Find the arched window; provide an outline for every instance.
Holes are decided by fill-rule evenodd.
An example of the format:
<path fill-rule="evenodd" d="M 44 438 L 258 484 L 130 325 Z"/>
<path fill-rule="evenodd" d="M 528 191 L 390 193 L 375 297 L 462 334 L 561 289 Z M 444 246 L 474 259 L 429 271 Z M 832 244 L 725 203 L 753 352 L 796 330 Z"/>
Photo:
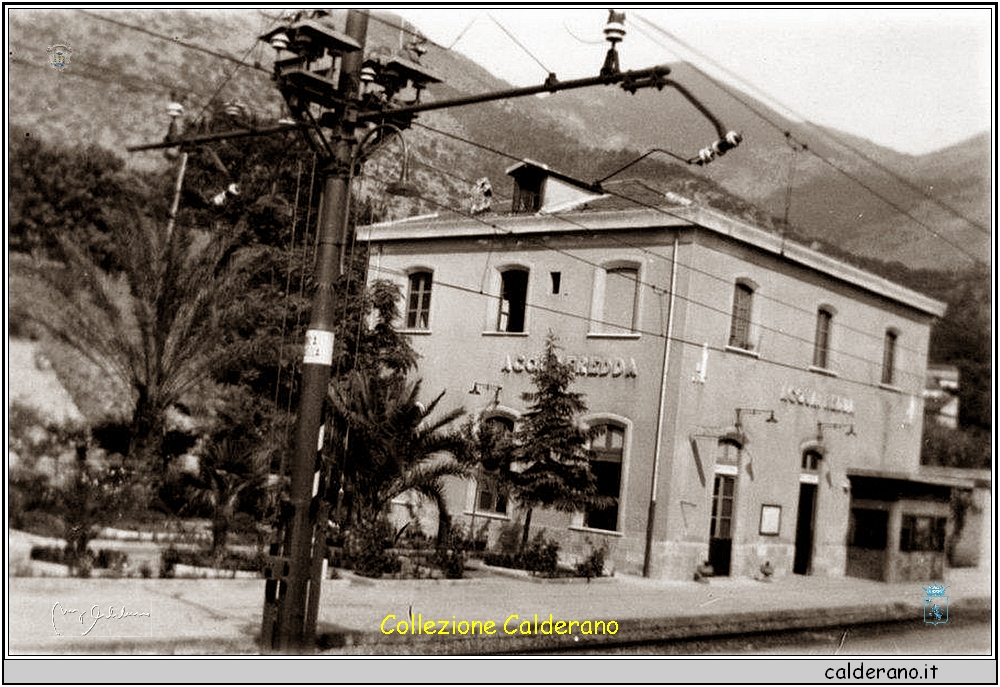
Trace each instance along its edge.
<path fill-rule="evenodd" d="M 477 477 L 477 487 L 474 508 L 477 512 L 506 515 L 508 508 L 508 498 L 499 485 L 497 472 L 499 465 L 499 456 L 484 456 L 484 462 Z M 485 441 L 492 449 L 509 442 L 514 430 L 514 420 L 504 416 L 493 416 L 482 420 L 481 432 Z"/>
<path fill-rule="evenodd" d="M 519 333 L 525 331 L 525 323 L 528 279 L 529 271 L 522 268 L 510 268 L 501 273 L 500 295 L 496 327 L 497 332 L 508 332 Z"/>
<path fill-rule="evenodd" d="M 639 266 L 632 263 L 623 264 L 618 263 L 606 266 L 598 272 L 594 286 L 594 302 L 592 332 L 604 334 L 633 334 L 639 329 Z"/>
<path fill-rule="evenodd" d="M 751 331 L 751 319 L 754 290 L 753 286 L 744 281 L 738 281 L 735 285 L 732 311 L 731 328 L 729 339 L 729 346 L 746 350 L 752 350 Z"/>
<path fill-rule="evenodd" d="M 407 301 L 406 321 L 405 325 L 407 329 L 429 329 L 429 319 L 431 298 L 432 274 L 428 271 L 420 271 L 410 274 Z"/>
<path fill-rule="evenodd" d="M 889 329 L 885 332 L 881 383 L 887 385 L 892 385 L 895 381 L 895 363 L 898 334 L 895 330 Z"/>
<path fill-rule="evenodd" d="M 833 313 L 831 309 L 823 307 L 817 311 L 816 333 L 814 347 L 813 365 L 818 368 L 827 369 L 829 366 L 829 361 L 830 341 L 833 317 Z"/>
<path fill-rule="evenodd" d="M 606 507 L 588 509 L 585 515 L 584 524 L 588 528 L 616 531 L 618 526 L 618 515 L 620 496 L 625 432 L 623 426 L 608 423 L 594 426 L 596 434 L 591 444 L 593 455 L 590 469 L 597 479 L 598 494 L 609 499 L 610 503 Z"/>

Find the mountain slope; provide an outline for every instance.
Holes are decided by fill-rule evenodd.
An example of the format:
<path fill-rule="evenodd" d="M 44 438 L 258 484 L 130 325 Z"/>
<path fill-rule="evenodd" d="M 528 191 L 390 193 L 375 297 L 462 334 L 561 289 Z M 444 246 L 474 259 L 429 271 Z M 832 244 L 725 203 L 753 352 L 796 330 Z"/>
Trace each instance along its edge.
<path fill-rule="evenodd" d="M 846 143 L 984 227 L 991 221 L 990 142 L 987 134 L 943 151 L 917 157 L 904 155 L 847 135 L 788 120 L 748 95 L 708 79 L 688 64 L 673 64 L 671 77 L 695 94 L 724 124 L 746 136 L 743 145 L 704 168 L 679 164 L 669 154 L 657 153 L 619 177 L 641 176 L 766 225 L 782 226 L 786 211 L 792 232 L 867 256 L 899 260 L 916 267 L 958 268 L 969 264 L 970 256 L 989 255 L 991 237 L 877 168 L 841 143 Z M 8 121 L 54 142 L 93 142 L 123 153 L 125 145 L 162 140 L 167 128 L 166 105 L 174 92 L 182 97 L 191 118 L 228 100 L 241 100 L 263 119 L 282 115 L 282 100 L 269 76 L 274 52 L 256 38 L 277 24 L 278 10 L 11 10 L 9 14 Z M 407 134 L 414 178 L 435 201 L 392 205 L 394 212 L 427 212 L 466 204 L 471 181 L 487 175 L 501 198 L 508 193 L 503 172 L 514 160 L 528 156 L 585 181 L 599 180 L 654 147 L 687 159 L 717 137 L 709 122 L 674 89 L 646 89 L 632 95 L 612 85 L 423 113 Z M 506 84 L 459 54 L 431 45 L 422 64 L 444 80 L 425 91 L 428 101 L 507 88 Z M 397 49 L 402 35 L 376 14 L 369 26 L 368 49 Z M 62 40 L 73 46 L 70 65 L 60 73 L 49 64 L 45 48 Z M 128 155 L 129 164 L 142 169 L 165 164 L 156 151 Z M 332 12 L 333 21 L 342 25 L 344 10 Z M 384 169 L 399 152 L 386 151 Z M 796 152 L 789 140 L 807 144 Z M 630 70 L 652 65 L 622 65 Z"/>

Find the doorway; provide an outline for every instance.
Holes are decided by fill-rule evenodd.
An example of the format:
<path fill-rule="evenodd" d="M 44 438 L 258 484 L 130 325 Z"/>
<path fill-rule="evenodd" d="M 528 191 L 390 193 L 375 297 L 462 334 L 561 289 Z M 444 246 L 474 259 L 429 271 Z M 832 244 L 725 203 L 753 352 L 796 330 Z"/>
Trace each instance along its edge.
<path fill-rule="evenodd" d="M 812 560 L 814 533 L 815 509 L 817 489 L 817 485 L 810 483 L 801 483 L 797 518 L 793 572 L 802 575 L 810 574 Z"/>
<path fill-rule="evenodd" d="M 709 562 L 712 566 L 714 575 L 719 576 L 729 576 L 731 566 L 733 508 L 735 488 L 735 477 L 724 474 L 716 474 L 714 480 L 709 546 Z"/>

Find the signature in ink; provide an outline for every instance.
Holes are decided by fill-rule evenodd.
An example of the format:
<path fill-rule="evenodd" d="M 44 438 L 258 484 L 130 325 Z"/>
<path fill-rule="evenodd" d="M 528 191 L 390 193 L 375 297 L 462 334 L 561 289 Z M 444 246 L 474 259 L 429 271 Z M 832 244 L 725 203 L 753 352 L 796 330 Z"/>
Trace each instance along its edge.
<path fill-rule="evenodd" d="M 86 636 L 103 620 L 121 620 L 126 618 L 151 617 L 151 611 L 135 611 L 126 609 L 125 605 L 119 606 L 109 605 L 105 611 L 98 603 L 87 609 L 80 610 L 66 606 L 57 601 L 53 606 L 51 612 L 52 626 L 57 635 L 63 634 L 59 629 L 56 622 L 56 617 L 66 617 L 71 616 L 77 620 L 82 629 L 81 635 Z"/>

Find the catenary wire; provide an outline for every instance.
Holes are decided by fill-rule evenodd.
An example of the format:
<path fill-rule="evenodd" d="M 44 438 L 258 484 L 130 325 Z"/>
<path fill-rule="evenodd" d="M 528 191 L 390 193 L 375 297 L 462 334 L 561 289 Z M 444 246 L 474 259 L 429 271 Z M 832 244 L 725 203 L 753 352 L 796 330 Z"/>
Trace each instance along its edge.
<path fill-rule="evenodd" d="M 547 244 L 540 239 L 525 235 L 518 234 L 517 239 L 531 242 L 537 245 L 542 249 L 562 254 L 569 258 L 595 268 L 602 268 L 600 264 Z M 497 225 L 477 216 L 450 207 L 431 198 L 420 196 L 421 200 L 444 208 L 485 225 L 501 235 L 514 235 Z M 722 309 L 680 294 L 674 296 L 688 302 L 693 306 L 700 307 L 727 317 L 731 316 L 731 311 Z M 792 340 L 812 345 L 814 340 L 794 335 L 779 329 L 758 323 L 757 327 L 761 330 L 769 331 Z M 827 346 L 827 352 L 855 359 L 867 365 L 875 367 L 882 364 L 860 355 L 837 349 Z M 638 285 L 647 286 L 657 295 L 662 295 L 668 293 L 667 289 L 636 277 L 635 280 Z M 910 373 L 903 373 L 916 378 L 917 375 Z M 574 222 L 578 226 L 587 229 L 589 228 Z M 657 256 L 666 261 L 666 256 Z M 882 337 L 871 337 L 881 341 Z M 680 262 L 677 266 L 685 266 Z M 592 319 L 588 317 L 583 319 Z"/>
<path fill-rule="evenodd" d="M 968 217 L 950 205 L 932 196 L 901 175 L 850 144 L 825 131 L 769 94 L 763 91 L 666 30 L 640 15 L 636 15 L 638 19 L 726 73 L 732 77 L 764 95 L 769 100 L 803 121 L 811 128 L 848 150 L 922 197 L 983 233 L 991 235 L 990 229 Z M 886 198 L 852 174 L 814 150 L 809 149 L 813 155 L 896 210 L 909 217 L 939 238 L 969 257 L 973 257 L 947 238 L 939 235 L 894 202 Z M 737 95 L 732 90 L 692 64 L 690 66 L 712 82 L 716 87 L 747 108 L 770 126 L 790 136 L 783 128 Z M 662 47 L 667 46 L 639 28 L 640 32 L 648 38 Z"/>
<path fill-rule="evenodd" d="M 804 122 L 820 134 L 847 149 L 909 188 L 914 192 L 928 200 L 987 235 L 991 234 L 990 229 L 970 218 L 960 211 L 942 200 L 932 196 L 909 180 L 848 142 L 843 140 L 811 122 L 806 118 L 756 86 L 673 34 L 640 15 L 636 15 L 638 19 L 654 27 L 656 30 L 701 58 L 764 96 Z M 662 43 L 648 34 L 639 27 L 639 31 L 653 42 L 665 47 Z M 728 90 L 723 88 L 728 94 L 745 106 L 750 107 L 747 103 Z M 708 79 L 715 80 L 693 64 L 691 66 Z M 771 122 L 758 111 L 752 111 L 773 126 L 778 126 Z M 721 84 L 716 83 L 717 87 L 722 88 Z"/>
<path fill-rule="evenodd" d="M 506 158 L 519 161 L 521 158 L 474 141 L 469 140 L 455 134 L 437 129 L 418 122 L 414 122 L 415 126 L 428 130 Z M 696 226 L 701 225 L 677 213 L 672 212 L 661 206 L 653 205 L 603 187 L 604 192 L 625 201 L 633 203 L 638 206 L 689 222 Z M 816 312 L 765 294 L 757 294 L 762 298 L 800 312 L 814 315 Z M 630 243 L 618 237 L 617 241 L 628 247 L 635 249 L 662 260 L 670 260 L 670 258 L 644 246 Z M 730 284 L 729 280 L 709 272 L 684 263 L 678 263 L 683 267 L 725 283 Z M 848 330 L 876 339 L 881 341 L 881 337 L 864 330 L 857 329 L 845 324 L 841 325 Z M 585 230 L 591 229 L 558 213 L 548 215 L 574 224 Z M 903 346 L 900 350 L 918 351 Z"/>
<path fill-rule="evenodd" d="M 719 353 L 733 353 L 725 347 L 714 346 L 676 336 L 668 336 L 661 332 L 638 329 L 634 333 L 665 340 L 669 338 L 671 342 L 693 347 L 700 350 L 706 348 L 711 351 Z M 613 323 L 603 323 L 588 316 L 570 312 L 531 302 L 525 300 L 525 307 L 538 311 L 545 312 L 587 322 L 613 325 Z M 478 289 L 435 279 L 433 284 L 436 286 L 490 299 L 499 299 L 500 295 L 482 291 Z M 805 369 L 800 365 L 770 359 L 755 355 L 750 358 L 760 363 L 801 372 Z M 838 376 L 836 380 L 855 385 L 882 390 L 886 390 L 882 384 L 842 376 Z M 376 272 L 404 278 L 408 276 L 406 272 L 375 264 L 372 270 Z M 923 376 L 908 372 L 907 376 L 923 378 Z M 901 391 L 901 395 L 914 396 L 915 394 Z"/>

